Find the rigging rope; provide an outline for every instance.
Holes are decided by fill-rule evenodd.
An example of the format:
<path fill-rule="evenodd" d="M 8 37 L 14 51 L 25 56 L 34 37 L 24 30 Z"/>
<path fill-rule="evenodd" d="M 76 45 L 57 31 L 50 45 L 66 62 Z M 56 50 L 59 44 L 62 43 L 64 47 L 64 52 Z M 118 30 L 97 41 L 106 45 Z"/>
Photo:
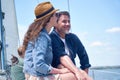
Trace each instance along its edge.
<path fill-rule="evenodd" d="M 70 14 L 70 5 L 69 0 L 67 0 L 68 6 L 68 10 Z"/>

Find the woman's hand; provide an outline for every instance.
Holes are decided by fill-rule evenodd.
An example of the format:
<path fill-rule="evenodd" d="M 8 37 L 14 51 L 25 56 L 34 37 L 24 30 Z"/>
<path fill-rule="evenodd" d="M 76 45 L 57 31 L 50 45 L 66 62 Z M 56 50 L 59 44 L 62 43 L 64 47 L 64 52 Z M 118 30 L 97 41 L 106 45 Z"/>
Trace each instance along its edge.
<path fill-rule="evenodd" d="M 56 68 L 52 68 L 52 70 L 48 73 L 53 74 L 60 74 L 69 73 L 71 71 L 69 69 L 65 68 L 60 68 L 62 69 Z"/>
<path fill-rule="evenodd" d="M 61 68 L 63 69 L 60 69 L 61 74 L 65 73 L 69 73 L 70 71 L 70 70 L 66 68 Z"/>
<path fill-rule="evenodd" d="M 59 64 L 57 68 L 61 70 L 61 73 L 67 73 L 71 71 L 67 68 L 65 68 L 61 63 L 60 66 Z"/>

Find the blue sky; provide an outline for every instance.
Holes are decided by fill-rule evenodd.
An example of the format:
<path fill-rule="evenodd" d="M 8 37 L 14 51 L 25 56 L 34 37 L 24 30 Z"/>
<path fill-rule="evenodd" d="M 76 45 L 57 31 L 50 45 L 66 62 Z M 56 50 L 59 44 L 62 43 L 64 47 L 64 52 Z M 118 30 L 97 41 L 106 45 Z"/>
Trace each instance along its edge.
<path fill-rule="evenodd" d="M 24 34 L 28 27 L 33 21 L 35 18 L 34 13 L 34 9 L 37 4 L 41 2 L 47 1 L 51 1 L 51 3 L 55 6 L 53 7 L 60 9 L 62 12 L 62 10 L 66 10 L 70 12 L 71 18 L 71 32 L 72 32 L 78 35 L 78 36 L 82 42 L 86 49 L 90 59 L 90 64 L 91 62 L 92 66 L 113 66 L 120 65 L 119 57 L 120 55 L 120 14 L 120 0 L 69 0 L 69 9 L 68 6 L 68 0 L 61 1 L 59 0 L 15 0 L 15 4 L 16 12 L 18 27 L 20 35 L 20 40 L 22 41 Z M 77 65 L 80 65 L 77 63 L 79 63 L 78 59 L 76 59 Z"/>

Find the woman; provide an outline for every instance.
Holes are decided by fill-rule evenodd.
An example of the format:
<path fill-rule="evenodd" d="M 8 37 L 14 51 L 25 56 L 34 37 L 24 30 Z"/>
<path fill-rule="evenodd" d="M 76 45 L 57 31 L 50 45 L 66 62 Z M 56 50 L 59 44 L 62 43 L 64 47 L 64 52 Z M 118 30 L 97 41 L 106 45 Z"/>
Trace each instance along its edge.
<path fill-rule="evenodd" d="M 55 13 L 57 10 L 53 8 L 52 4 L 49 2 L 45 2 L 38 4 L 36 8 L 35 9 L 35 14 L 36 18 L 32 24 L 29 27 L 24 38 L 22 50 L 22 54 L 23 53 L 25 54 L 24 59 L 24 65 L 23 70 L 25 74 L 26 80 L 62 80 L 76 80 L 76 78 L 73 73 L 72 73 L 66 68 L 59 69 L 51 67 L 52 57 L 53 59 L 52 51 L 51 40 L 48 34 L 49 33 L 51 28 L 56 25 L 56 18 Z"/>

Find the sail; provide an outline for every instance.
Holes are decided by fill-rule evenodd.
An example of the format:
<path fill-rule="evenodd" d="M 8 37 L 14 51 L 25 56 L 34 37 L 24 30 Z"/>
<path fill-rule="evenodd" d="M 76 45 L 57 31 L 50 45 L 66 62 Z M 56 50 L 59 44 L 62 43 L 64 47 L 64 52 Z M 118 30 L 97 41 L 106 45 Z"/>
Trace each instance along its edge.
<path fill-rule="evenodd" d="M 8 63 L 12 61 L 10 60 L 12 56 L 11 55 L 19 56 L 18 55 L 17 51 L 19 39 L 18 31 L 17 22 L 15 8 L 14 0 L 1 0 L 1 9 L 4 14 L 4 19 L 2 21 L 3 29 L 1 33 L 2 33 L 1 36 L 2 34 L 1 39 L 2 37 L 3 48 L 2 49 L 4 53 L 5 61 L 6 64 L 10 64 Z"/>

